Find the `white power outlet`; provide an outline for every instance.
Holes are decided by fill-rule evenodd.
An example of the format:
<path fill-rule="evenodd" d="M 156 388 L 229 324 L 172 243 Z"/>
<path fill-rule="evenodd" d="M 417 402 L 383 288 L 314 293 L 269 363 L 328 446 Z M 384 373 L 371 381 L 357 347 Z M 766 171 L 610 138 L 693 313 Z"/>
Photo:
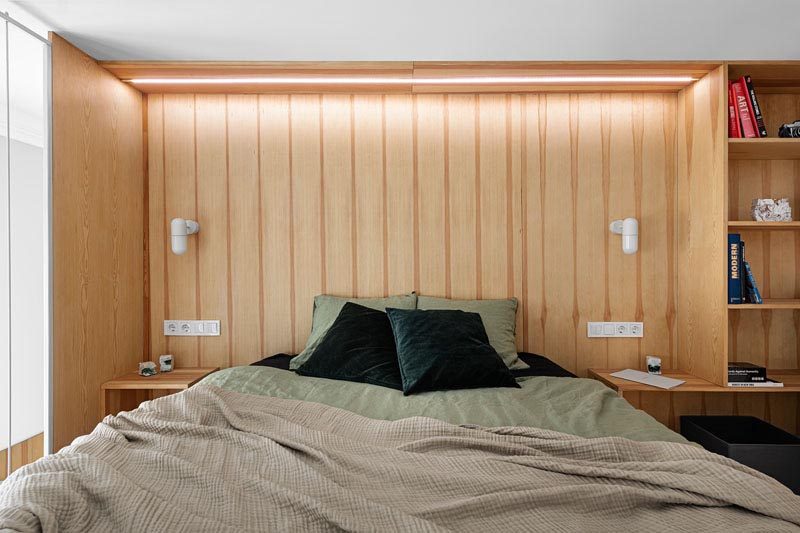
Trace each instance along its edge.
<path fill-rule="evenodd" d="M 587 336 L 605 338 L 613 337 L 620 338 L 632 338 L 643 337 L 643 322 L 587 322 Z"/>
<path fill-rule="evenodd" d="M 220 320 L 165 320 L 163 324 L 165 336 L 220 336 Z"/>

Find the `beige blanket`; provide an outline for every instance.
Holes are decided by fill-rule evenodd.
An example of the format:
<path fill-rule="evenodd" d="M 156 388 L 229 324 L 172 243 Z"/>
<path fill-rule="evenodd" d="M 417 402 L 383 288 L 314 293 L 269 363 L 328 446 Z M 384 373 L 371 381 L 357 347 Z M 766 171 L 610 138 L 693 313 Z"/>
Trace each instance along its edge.
<path fill-rule="evenodd" d="M 796 531 L 800 520 L 800 499 L 771 479 L 731 461 L 686 444 L 631 441 L 619 438 L 588 439 L 532 428 L 466 428 L 427 418 L 411 418 L 390 422 L 365 418 L 346 411 L 315 403 L 242 394 L 200 384 L 188 391 L 146 403 L 137 410 L 106 419 L 89 435 L 80 438 L 62 451 L 17 471 L 0 488 L 0 529 L 63 531 L 320 531 L 339 529 L 365 531 L 613 531 Z"/>

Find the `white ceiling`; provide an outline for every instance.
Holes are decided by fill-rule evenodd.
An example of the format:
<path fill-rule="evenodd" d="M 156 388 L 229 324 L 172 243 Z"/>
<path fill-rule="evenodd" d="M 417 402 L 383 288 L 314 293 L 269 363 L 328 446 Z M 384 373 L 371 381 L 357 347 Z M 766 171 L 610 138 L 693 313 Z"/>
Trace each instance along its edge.
<path fill-rule="evenodd" d="M 191 0 L 10 0 L 11 14 L 24 9 L 97 59 L 194 60 L 560 60 L 677 59 L 800 59 L 800 0 L 336 0 Z"/>

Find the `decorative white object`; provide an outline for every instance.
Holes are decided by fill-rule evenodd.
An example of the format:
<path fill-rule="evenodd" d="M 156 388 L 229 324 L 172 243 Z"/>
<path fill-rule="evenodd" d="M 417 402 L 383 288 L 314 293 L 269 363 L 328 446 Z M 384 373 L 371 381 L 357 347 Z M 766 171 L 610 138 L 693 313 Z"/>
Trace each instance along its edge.
<path fill-rule="evenodd" d="M 627 255 L 634 254 L 638 249 L 638 220 L 635 218 L 627 218 L 623 219 L 612 221 L 609 226 L 609 230 L 613 233 L 622 235 L 622 245 L 623 253 Z"/>
<path fill-rule="evenodd" d="M 171 372 L 173 369 L 173 356 L 170 354 L 166 354 L 159 357 L 160 370 L 163 374 L 163 372 Z"/>
<path fill-rule="evenodd" d="M 138 371 L 139 375 L 147 377 L 155 375 L 157 372 L 155 363 L 150 361 L 145 362 L 140 362 L 138 366 Z"/>
<path fill-rule="evenodd" d="M 196 221 L 183 219 L 184 218 L 174 218 L 171 222 L 171 234 L 172 250 L 175 255 L 182 255 L 187 251 L 188 245 L 188 235 L 199 233 L 200 226 Z"/>
<path fill-rule="evenodd" d="M 685 381 L 658 375 L 653 375 L 640 371 L 629 369 L 627 369 L 610 374 L 611 376 L 626 380 L 645 384 L 664 389 L 671 389 L 685 383 Z"/>
<path fill-rule="evenodd" d="M 660 357 L 654 356 L 646 356 L 646 362 L 647 370 L 649 374 L 657 375 L 661 375 L 661 366 L 662 362 Z"/>
<path fill-rule="evenodd" d="M 790 204 L 788 198 L 775 199 L 767 198 L 753 199 L 751 213 L 754 221 L 777 222 L 788 222 L 792 221 L 792 213 Z"/>

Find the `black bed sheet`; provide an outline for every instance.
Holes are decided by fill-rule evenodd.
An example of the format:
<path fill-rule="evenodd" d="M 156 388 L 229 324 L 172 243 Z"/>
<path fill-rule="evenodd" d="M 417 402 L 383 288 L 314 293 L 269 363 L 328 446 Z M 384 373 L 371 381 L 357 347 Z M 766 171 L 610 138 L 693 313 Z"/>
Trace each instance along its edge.
<path fill-rule="evenodd" d="M 511 370 L 513 377 L 538 376 L 563 377 L 576 377 L 576 376 L 542 355 L 522 352 L 518 354 L 521 360 L 531 368 L 519 370 Z M 266 366 L 285 370 L 289 370 L 289 363 L 293 355 L 280 353 L 253 363 L 249 366 Z"/>

